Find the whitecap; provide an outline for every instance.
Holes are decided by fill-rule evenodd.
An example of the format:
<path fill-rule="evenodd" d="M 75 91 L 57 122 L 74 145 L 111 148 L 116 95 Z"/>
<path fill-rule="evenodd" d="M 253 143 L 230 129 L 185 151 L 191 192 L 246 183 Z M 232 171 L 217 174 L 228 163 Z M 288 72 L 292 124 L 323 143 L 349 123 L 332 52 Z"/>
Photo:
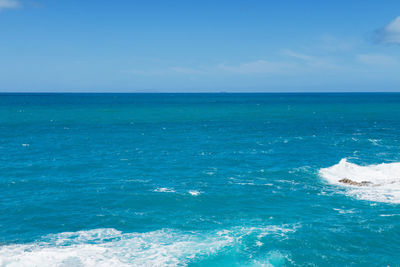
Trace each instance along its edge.
<path fill-rule="evenodd" d="M 152 191 L 157 192 L 162 192 L 173 193 L 176 191 L 172 188 L 157 188 Z"/>
<path fill-rule="evenodd" d="M 256 185 L 252 182 L 237 182 L 239 183 L 235 183 L 233 184 L 242 185 Z"/>
<path fill-rule="evenodd" d="M 114 229 L 95 229 L 97 230 L 83 231 L 72 233 L 62 233 L 54 236 L 47 242 L 39 242 L 28 244 L 9 245 L 0 247 L 0 266 L 176 266 L 184 264 L 198 255 L 215 253 L 220 249 L 230 244 L 234 241 L 233 237 L 227 235 L 223 236 L 216 236 L 205 239 L 201 236 L 196 236 L 177 232 L 170 230 L 162 230 L 145 233 L 130 233 L 124 234 Z"/>
<path fill-rule="evenodd" d="M 296 227 L 271 225 L 260 227 L 240 227 L 210 232 L 195 231 L 187 232 L 169 229 L 165 229 L 142 233 L 124 233 L 112 228 L 95 229 L 84 231 L 59 233 L 45 236 L 40 240 L 29 244 L 16 244 L 0 246 L 0 266 L 101 266 L 184 266 L 195 260 L 199 260 L 214 255 L 226 248 L 233 248 L 241 244 L 246 236 L 252 235 L 258 235 L 258 239 L 254 241 L 255 245 L 260 244 L 260 239 L 269 234 L 283 236 L 296 230 Z"/>
<path fill-rule="evenodd" d="M 350 214 L 355 213 L 354 209 L 344 210 L 346 209 L 333 208 L 333 210 L 334 210 L 341 214 Z"/>
<path fill-rule="evenodd" d="M 274 184 L 270 183 L 266 183 L 262 185 L 266 186 L 274 186 Z"/>
<path fill-rule="evenodd" d="M 195 190 L 189 190 L 188 193 L 193 196 L 197 196 L 201 194 L 199 191 Z"/>
<path fill-rule="evenodd" d="M 380 141 L 382 140 L 378 139 L 368 139 L 368 141 L 370 141 L 373 145 L 378 146 Z"/>
<path fill-rule="evenodd" d="M 400 203 L 400 163 L 386 163 L 362 166 L 349 162 L 345 159 L 342 159 L 339 163 L 330 167 L 320 169 L 319 172 L 320 176 L 330 183 L 333 184 L 342 186 L 346 188 L 346 194 L 347 194 L 358 199 L 381 202 L 392 203 Z M 339 181 L 343 179 L 348 179 L 357 183 L 361 183 L 365 182 L 363 186 L 347 184 L 345 184 Z"/>

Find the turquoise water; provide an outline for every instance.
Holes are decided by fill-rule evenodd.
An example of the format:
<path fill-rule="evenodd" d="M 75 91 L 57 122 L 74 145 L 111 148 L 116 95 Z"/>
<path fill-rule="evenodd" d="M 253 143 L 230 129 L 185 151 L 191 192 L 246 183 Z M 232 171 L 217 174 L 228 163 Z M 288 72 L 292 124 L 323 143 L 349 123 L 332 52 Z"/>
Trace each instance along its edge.
<path fill-rule="evenodd" d="M 400 94 L 0 94 L 0 266 L 285 266 L 367 266 L 400 265 L 400 146 Z M 356 181 L 367 180 L 373 184 L 362 187 L 341 184 L 338 180 L 346 177 Z"/>

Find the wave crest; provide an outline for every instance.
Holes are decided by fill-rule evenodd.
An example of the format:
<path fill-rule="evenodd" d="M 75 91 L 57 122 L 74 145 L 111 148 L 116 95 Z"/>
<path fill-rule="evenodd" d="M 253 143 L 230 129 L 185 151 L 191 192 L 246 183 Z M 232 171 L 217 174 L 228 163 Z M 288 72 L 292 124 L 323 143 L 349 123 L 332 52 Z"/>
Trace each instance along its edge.
<path fill-rule="evenodd" d="M 330 183 L 337 185 L 345 186 L 348 194 L 359 199 L 373 201 L 391 203 L 400 203 L 400 163 L 386 163 L 362 166 L 349 162 L 345 159 L 341 159 L 339 163 L 330 167 L 320 169 L 319 172 L 320 176 Z"/>
<path fill-rule="evenodd" d="M 0 266 L 184 266 L 197 259 L 205 258 L 225 249 L 234 247 L 242 242 L 244 237 L 255 237 L 258 241 L 270 234 L 275 235 L 281 238 L 287 234 L 296 231 L 296 227 L 265 226 L 265 227 L 236 228 L 214 232 L 184 232 L 176 230 L 166 229 L 143 233 L 123 233 L 112 228 L 96 229 L 85 231 L 59 233 L 45 236 L 39 241 L 28 244 L 17 244 L 0 246 Z"/>

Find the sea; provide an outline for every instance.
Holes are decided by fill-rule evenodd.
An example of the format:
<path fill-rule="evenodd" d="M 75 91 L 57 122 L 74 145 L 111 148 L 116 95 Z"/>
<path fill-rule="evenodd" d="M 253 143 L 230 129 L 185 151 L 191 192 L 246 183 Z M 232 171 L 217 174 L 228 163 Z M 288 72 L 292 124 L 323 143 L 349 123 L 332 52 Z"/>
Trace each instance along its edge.
<path fill-rule="evenodd" d="M 400 94 L 394 93 L 242 93 L 187 94 L 183 93 L 122 94 L 2 93 L 0 97 L 0 266 L 301 266 L 400 266 Z M 353 183 L 343 183 L 346 178 Z"/>

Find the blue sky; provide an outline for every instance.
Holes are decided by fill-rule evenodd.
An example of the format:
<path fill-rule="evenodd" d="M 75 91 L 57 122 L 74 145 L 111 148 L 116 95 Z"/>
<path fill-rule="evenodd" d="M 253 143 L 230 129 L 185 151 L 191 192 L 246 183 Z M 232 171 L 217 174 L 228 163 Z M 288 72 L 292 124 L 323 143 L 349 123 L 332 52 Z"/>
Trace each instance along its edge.
<path fill-rule="evenodd" d="M 0 92 L 221 92 L 267 92 L 400 91 L 400 0 L 391 0 L 279 1 L 151 1 L 110 1 L 0 0 Z"/>

